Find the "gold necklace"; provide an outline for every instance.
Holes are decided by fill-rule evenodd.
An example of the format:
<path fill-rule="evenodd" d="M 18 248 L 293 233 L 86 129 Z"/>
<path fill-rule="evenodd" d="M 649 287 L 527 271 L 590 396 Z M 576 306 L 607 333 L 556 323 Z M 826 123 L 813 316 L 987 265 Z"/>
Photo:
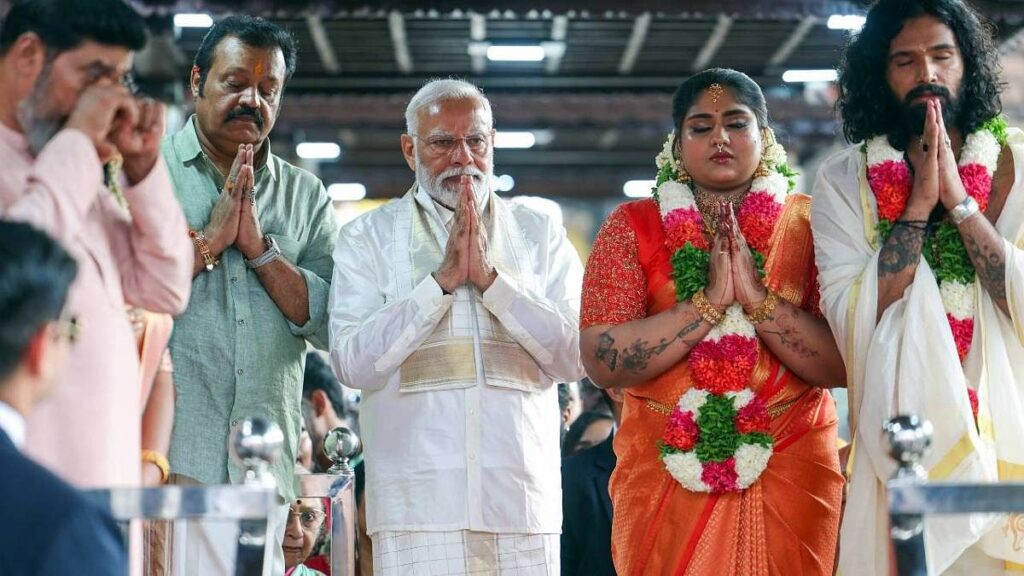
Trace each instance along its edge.
<path fill-rule="evenodd" d="M 749 190 L 745 190 L 724 194 L 720 194 L 710 193 L 694 186 L 694 197 L 698 210 L 701 214 L 704 226 L 704 231 L 710 240 L 714 235 L 718 225 L 718 206 L 727 203 L 733 206 L 734 209 L 741 204 L 746 195 Z"/>

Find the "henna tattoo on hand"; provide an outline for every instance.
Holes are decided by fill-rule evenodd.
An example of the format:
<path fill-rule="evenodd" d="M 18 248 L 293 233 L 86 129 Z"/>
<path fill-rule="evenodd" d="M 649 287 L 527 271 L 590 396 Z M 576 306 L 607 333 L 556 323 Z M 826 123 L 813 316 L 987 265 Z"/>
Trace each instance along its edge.
<path fill-rule="evenodd" d="M 656 344 L 651 346 L 646 339 L 639 338 L 629 345 L 620 349 L 615 349 L 615 339 L 608 330 L 599 335 L 597 346 L 595 350 L 595 358 L 607 366 L 610 372 L 614 372 L 619 365 L 635 373 L 646 369 L 651 358 L 660 354 L 677 341 L 681 341 L 689 347 L 695 345 L 696 341 L 687 340 L 686 336 L 699 328 L 703 320 L 698 314 L 690 313 L 684 319 L 687 323 L 670 339 L 663 338 Z"/>
<path fill-rule="evenodd" d="M 1001 243 L 994 246 L 982 244 L 973 236 L 969 234 L 962 234 L 964 245 L 969 255 L 979 280 L 999 307 L 1005 310 L 1007 309 L 1007 303 L 1005 273 L 1005 256 L 1003 252 Z"/>
<path fill-rule="evenodd" d="M 916 266 L 921 258 L 925 234 L 925 230 L 904 226 L 897 226 L 892 229 L 891 234 L 880 251 L 878 265 L 878 273 L 880 277 L 900 273 L 912 266 Z"/>

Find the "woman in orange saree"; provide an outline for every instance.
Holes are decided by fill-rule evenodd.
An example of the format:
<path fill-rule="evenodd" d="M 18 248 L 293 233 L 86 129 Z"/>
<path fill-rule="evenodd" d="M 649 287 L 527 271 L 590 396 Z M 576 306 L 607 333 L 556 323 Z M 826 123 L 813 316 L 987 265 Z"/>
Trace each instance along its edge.
<path fill-rule="evenodd" d="M 626 203 L 615 210 L 599 232 L 587 265 L 581 313 L 581 353 L 589 375 L 599 386 L 625 389 L 626 399 L 614 446 L 618 461 L 609 486 L 613 503 L 613 558 L 619 575 L 816 575 L 833 573 L 843 485 L 836 448 L 836 411 L 826 388 L 845 385 L 844 367 L 830 331 L 817 310 L 817 292 L 807 195 L 790 194 L 785 156 L 767 126 L 767 110 L 761 89 L 747 76 L 732 70 L 710 69 L 681 84 L 672 102 L 675 130 L 659 159 L 659 186 L 655 198 Z"/>

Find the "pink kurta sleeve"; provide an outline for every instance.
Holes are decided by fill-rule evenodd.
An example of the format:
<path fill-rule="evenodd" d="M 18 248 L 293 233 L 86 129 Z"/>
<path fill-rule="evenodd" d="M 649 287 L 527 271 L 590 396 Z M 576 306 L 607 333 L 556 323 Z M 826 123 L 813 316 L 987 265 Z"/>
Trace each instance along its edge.
<path fill-rule="evenodd" d="M 190 294 L 193 264 L 193 246 L 187 234 L 187 223 L 174 193 L 166 164 L 161 156 L 147 177 L 134 186 L 126 189 L 125 193 L 132 219 L 130 227 L 121 227 L 111 232 L 111 251 L 120 271 L 124 298 L 130 304 L 151 311 L 175 315 L 184 311 Z"/>
<path fill-rule="evenodd" d="M 71 245 L 80 234 L 87 215 L 95 200 L 97 192 L 102 188 L 102 168 L 92 142 L 83 132 L 67 129 L 58 133 L 43 149 L 30 169 L 25 187 L 7 207 L 3 214 L 5 218 L 29 223 L 46 232 L 67 246 Z"/>

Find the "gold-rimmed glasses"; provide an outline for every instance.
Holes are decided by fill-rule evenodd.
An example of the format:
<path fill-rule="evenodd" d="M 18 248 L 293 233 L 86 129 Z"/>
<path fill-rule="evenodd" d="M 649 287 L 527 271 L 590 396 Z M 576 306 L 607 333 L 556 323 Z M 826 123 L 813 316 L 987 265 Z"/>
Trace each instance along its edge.
<path fill-rule="evenodd" d="M 415 134 L 409 134 L 424 143 L 428 151 L 435 156 L 443 156 L 450 155 L 459 147 L 466 145 L 474 155 L 480 155 L 486 153 L 490 145 L 490 134 L 484 133 L 476 133 L 459 138 L 449 135 L 433 135 L 425 138 Z"/>

